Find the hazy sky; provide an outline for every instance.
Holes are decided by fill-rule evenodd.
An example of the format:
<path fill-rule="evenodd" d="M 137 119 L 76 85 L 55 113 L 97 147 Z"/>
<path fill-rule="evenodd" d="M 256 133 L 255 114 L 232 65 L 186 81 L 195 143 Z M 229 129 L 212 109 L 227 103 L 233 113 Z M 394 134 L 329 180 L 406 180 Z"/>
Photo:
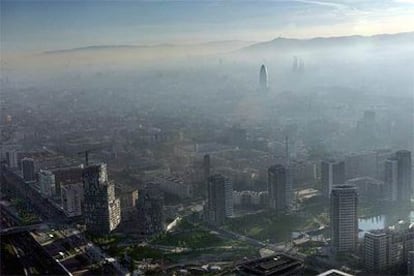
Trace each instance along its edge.
<path fill-rule="evenodd" d="M 1 0 L 1 51 L 38 51 L 62 49 L 95 45 L 145 44 L 166 43 L 194 43 L 218 40 L 236 40 L 259 41 L 269 40 L 279 36 L 292 37 L 336 36 L 355 34 L 371 35 L 372 34 L 414 31 L 414 0 L 338 0 L 242 1 L 156 1 L 126 0 L 109 1 L 85 0 L 81 1 L 61 0 L 50 1 L 32 0 Z"/>

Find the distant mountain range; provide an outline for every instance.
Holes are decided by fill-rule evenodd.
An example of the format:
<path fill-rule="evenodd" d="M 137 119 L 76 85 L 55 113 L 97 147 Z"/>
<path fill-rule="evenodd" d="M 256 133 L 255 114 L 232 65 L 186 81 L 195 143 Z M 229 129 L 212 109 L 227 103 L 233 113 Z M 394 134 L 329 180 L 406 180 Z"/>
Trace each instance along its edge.
<path fill-rule="evenodd" d="M 236 40 L 228 40 L 224 41 L 214 41 L 196 44 L 165 44 L 143 45 L 96 45 L 90 46 L 65 49 L 46 51 L 41 54 L 55 54 L 66 53 L 89 52 L 94 51 L 117 50 L 138 50 L 161 49 L 170 49 L 177 48 L 175 49 L 192 48 L 197 48 L 202 47 L 206 48 L 223 47 L 238 47 L 242 48 L 248 45 L 254 44 L 255 42 L 244 41 Z"/>
<path fill-rule="evenodd" d="M 359 35 L 335 37 L 320 37 L 309 39 L 292 39 L 280 37 L 270 41 L 253 44 L 242 49 L 242 51 L 257 51 L 261 50 L 284 49 L 288 48 L 294 50 L 318 48 L 331 47 L 343 47 L 363 45 L 367 44 L 372 45 L 385 45 L 407 43 L 414 43 L 414 32 L 405 32 L 407 33 L 387 34 L 383 34 L 371 36 L 359 36 Z"/>
<path fill-rule="evenodd" d="M 166 44 L 144 45 L 98 45 L 75 48 L 47 51 L 43 52 L 44 55 L 90 53 L 104 53 L 105 51 L 128 52 L 139 53 L 144 54 L 149 52 L 158 51 L 157 53 L 172 53 L 175 55 L 192 54 L 196 53 L 199 55 L 225 53 L 251 53 L 271 50 L 307 50 L 340 47 L 353 47 L 361 45 L 379 46 L 390 45 L 414 44 L 414 32 L 406 32 L 408 33 L 388 34 L 383 34 L 371 36 L 359 36 L 359 35 L 335 37 L 320 37 L 308 39 L 295 39 L 279 37 L 270 41 L 262 42 L 258 43 L 249 41 L 232 40 L 222 41 L 215 41 L 203 43 L 185 44 Z"/>

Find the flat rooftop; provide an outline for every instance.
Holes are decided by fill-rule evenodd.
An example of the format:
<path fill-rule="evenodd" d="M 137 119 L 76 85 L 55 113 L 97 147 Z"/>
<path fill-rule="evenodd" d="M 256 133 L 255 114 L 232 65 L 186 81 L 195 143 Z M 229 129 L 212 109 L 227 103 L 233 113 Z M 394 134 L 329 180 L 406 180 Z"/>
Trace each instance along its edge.
<path fill-rule="evenodd" d="M 300 274 L 303 269 L 304 265 L 302 260 L 289 255 L 280 253 L 267 257 L 245 262 L 237 266 L 237 275 L 292 275 L 296 275 Z"/>

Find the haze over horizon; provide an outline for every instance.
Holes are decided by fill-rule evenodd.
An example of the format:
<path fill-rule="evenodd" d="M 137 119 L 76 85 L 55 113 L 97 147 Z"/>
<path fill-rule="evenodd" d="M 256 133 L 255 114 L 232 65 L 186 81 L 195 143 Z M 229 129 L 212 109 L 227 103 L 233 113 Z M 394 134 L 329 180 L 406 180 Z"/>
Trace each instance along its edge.
<path fill-rule="evenodd" d="M 414 162 L 414 0 L 0 0 L 0 275 L 264 275 L 385 275 L 414 275 Z"/>
<path fill-rule="evenodd" d="M 302 38 L 358 35 L 371 35 L 414 31 L 414 21 L 410 18 L 414 12 L 414 1 L 405 0 L 383 1 L 354 0 L 342 1 L 335 0 L 327 1 L 296 0 L 292 1 L 194 1 L 64 1 L 36 0 L 32 1 L 22 0 L 15 1 L 1 0 L 1 48 L 3 54 L 40 52 L 100 45 L 135 45 L 204 43 L 214 41 L 233 40 L 262 42 L 279 37 Z"/>

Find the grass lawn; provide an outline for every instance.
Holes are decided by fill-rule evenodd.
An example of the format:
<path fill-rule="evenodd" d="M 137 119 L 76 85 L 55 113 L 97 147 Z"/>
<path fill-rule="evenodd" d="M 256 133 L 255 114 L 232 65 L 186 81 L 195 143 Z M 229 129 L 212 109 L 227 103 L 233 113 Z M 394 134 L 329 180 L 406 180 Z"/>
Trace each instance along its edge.
<path fill-rule="evenodd" d="M 226 229 L 263 241 L 268 240 L 272 242 L 280 242 L 290 240 L 292 231 L 304 231 L 302 230 L 318 227 L 317 218 L 320 221 L 325 221 L 325 217 L 321 214 L 318 216 L 310 216 L 305 218 L 294 215 L 277 215 L 273 212 L 269 211 L 258 214 L 250 215 L 243 217 L 230 219 L 225 226 Z"/>
<path fill-rule="evenodd" d="M 161 245 L 183 247 L 194 249 L 206 247 L 219 246 L 224 245 L 226 241 L 208 231 L 203 229 L 200 225 L 191 223 L 184 219 L 185 220 L 181 220 L 174 231 L 170 233 L 163 233 L 155 237 L 150 243 Z"/>
<path fill-rule="evenodd" d="M 200 258 L 204 258 L 213 259 L 221 257 L 232 259 L 242 258 L 246 256 L 250 257 L 258 255 L 258 250 L 254 248 L 242 241 L 227 239 L 223 239 L 216 234 L 212 233 L 204 228 L 199 224 L 194 224 L 182 219 L 172 233 L 162 233 L 152 238 L 150 242 L 155 247 L 149 246 L 140 246 L 136 245 L 126 246 L 119 246 L 119 242 L 123 239 L 117 235 L 99 236 L 89 236 L 93 242 L 103 247 L 106 252 L 110 255 L 117 258 L 122 259 L 125 255 L 129 256 L 132 260 L 137 261 L 150 258 L 156 260 L 163 260 L 168 262 L 191 261 Z M 183 247 L 191 250 L 178 253 L 172 251 L 168 248 L 164 250 L 156 248 L 157 245 L 160 246 Z"/>
<path fill-rule="evenodd" d="M 197 229 L 193 231 L 189 232 L 167 233 L 158 237 L 158 239 L 154 240 L 153 243 L 156 244 L 171 246 L 186 247 L 194 249 L 199 248 L 210 246 L 219 246 L 223 244 L 223 240 L 217 236 L 208 232 L 204 230 Z"/>

